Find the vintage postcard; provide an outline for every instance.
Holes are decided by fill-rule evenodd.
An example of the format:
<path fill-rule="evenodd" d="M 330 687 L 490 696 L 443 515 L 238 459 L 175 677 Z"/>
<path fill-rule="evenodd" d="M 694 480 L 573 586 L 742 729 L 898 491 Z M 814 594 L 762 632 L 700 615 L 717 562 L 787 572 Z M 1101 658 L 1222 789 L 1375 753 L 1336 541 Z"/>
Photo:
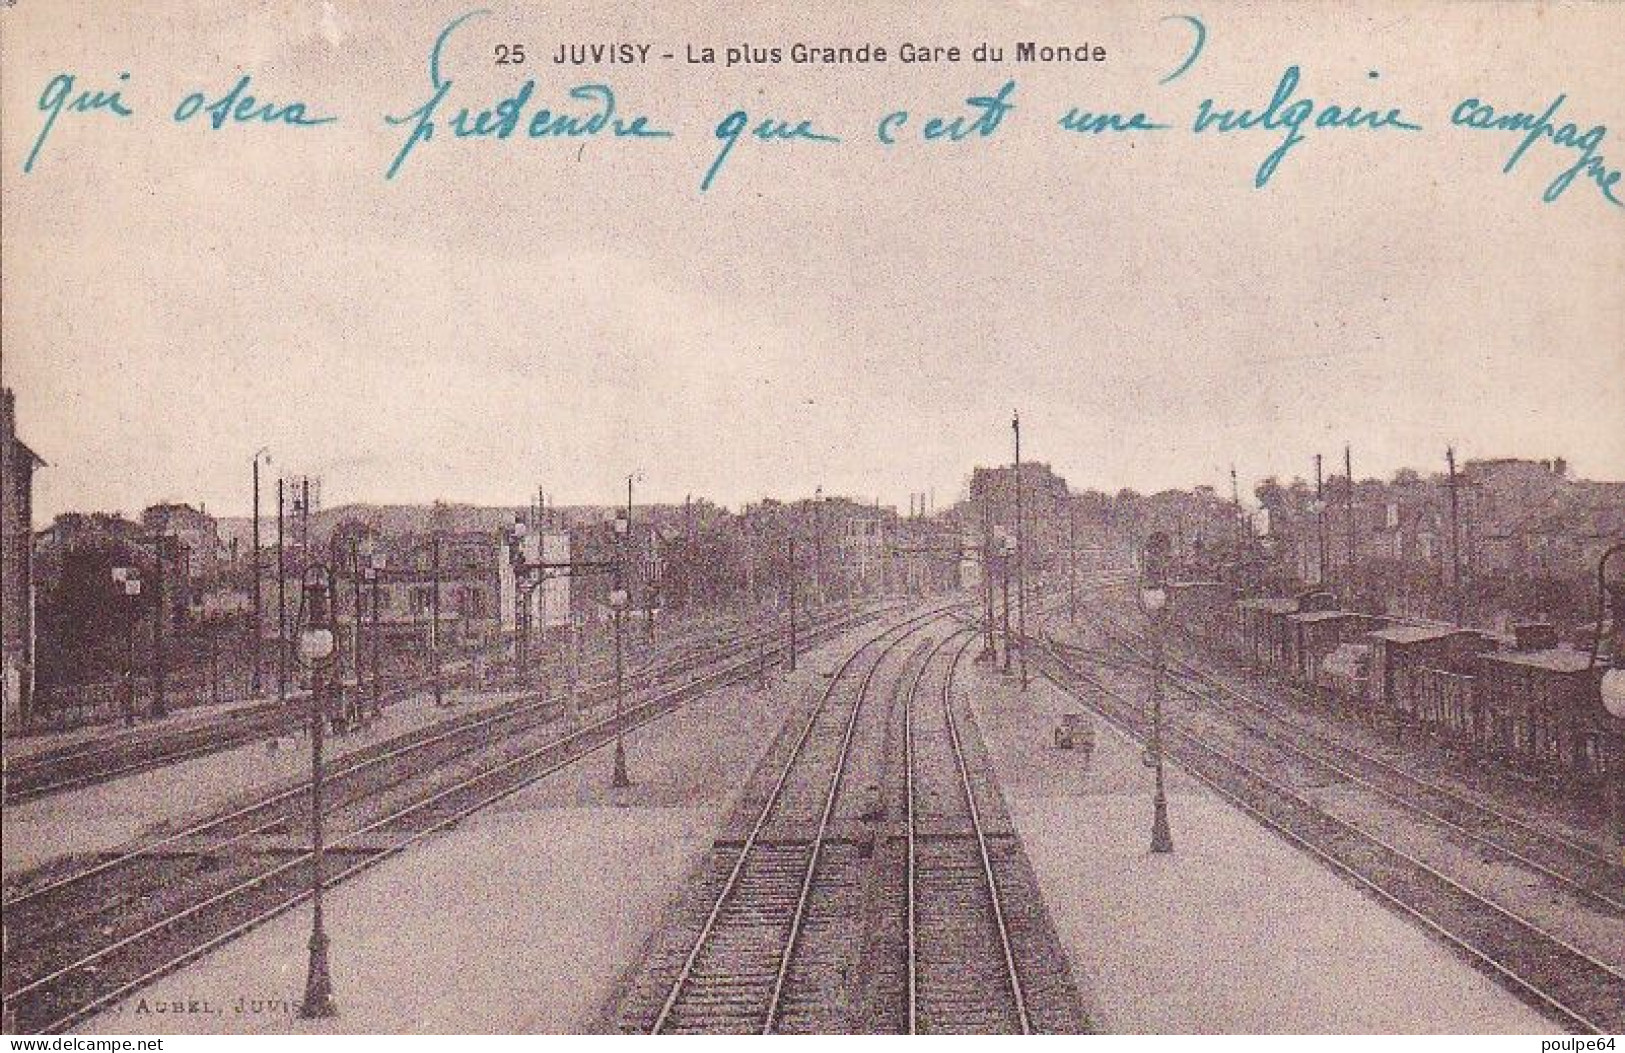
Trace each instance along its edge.
<path fill-rule="evenodd" d="M 1548 1050 L 1625 1030 L 1625 5 L 1607 2 L 1002 0 L 668 3 L 463 0 L 0 0 L 0 639 L 3 643 L 3 1025 L 12 1049 L 204 1048 L 253 1036 L 601 1034 L 1151 1034 L 1170 1046 L 1238 1035 L 1544 1036 Z"/>

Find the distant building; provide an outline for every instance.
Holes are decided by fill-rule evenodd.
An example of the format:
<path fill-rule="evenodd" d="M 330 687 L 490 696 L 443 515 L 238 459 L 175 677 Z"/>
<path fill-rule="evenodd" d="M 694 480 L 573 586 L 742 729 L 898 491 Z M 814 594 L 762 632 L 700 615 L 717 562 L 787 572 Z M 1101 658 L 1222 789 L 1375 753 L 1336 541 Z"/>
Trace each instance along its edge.
<path fill-rule="evenodd" d="M 522 624 L 532 631 L 561 628 L 571 623 L 572 578 L 562 565 L 571 561 L 570 534 L 562 530 L 527 531 L 516 550 L 509 550 L 527 565 L 552 564 L 554 569 L 527 571 L 522 578 L 515 574 L 515 563 L 509 558 L 500 559 L 497 567 L 498 577 L 497 596 L 500 626 L 503 633 L 514 633 Z M 523 595 L 519 592 L 521 581 L 526 586 Z"/>
<path fill-rule="evenodd" d="M 181 558 L 186 580 L 190 582 L 213 574 L 224 560 L 225 552 L 222 545 L 217 521 L 203 510 L 186 504 L 160 503 L 149 507 L 142 512 L 142 525 L 148 534 L 176 537 L 183 548 Z"/>
<path fill-rule="evenodd" d="M 376 591 L 378 621 L 385 635 L 427 634 L 436 605 L 436 580 L 442 639 L 449 643 L 475 643 L 494 638 L 502 629 L 503 615 L 511 616 L 511 577 L 504 574 L 509 562 L 505 538 L 496 530 L 457 531 L 434 535 L 378 536 L 365 521 L 353 519 L 337 524 L 335 540 L 306 552 L 291 546 L 281 559 L 274 545 L 262 553 L 260 586 L 262 599 L 261 628 L 262 638 L 274 640 L 279 632 L 279 609 L 290 638 L 297 633 L 302 612 L 301 595 L 306 567 L 316 567 L 330 552 L 337 590 L 336 616 L 341 625 L 354 621 L 358 572 L 360 576 L 360 605 L 364 620 L 371 621 Z M 366 576 L 371 559 L 361 554 L 361 542 L 370 543 L 384 566 L 373 579 Z M 348 538 L 353 534 L 358 542 L 353 562 Z M 434 557 L 438 537 L 438 570 Z M 504 580 L 509 583 L 504 602 Z"/>
<path fill-rule="evenodd" d="M 1020 467 L 1021 517 L 1026 528 L 1024 537 L 1027 560 L 1026 569 L 1030 582 L 1038 578 L 1043 560 L 1065 551 L 1068 544 L 1072 498 L 1066 479 L 1054 473 L 1047 463 L 1024 461 Z M 996 532 L 1001 528 L 1014 534 L 1016 530 L 1017 473 L 1011 466 L 974 468 L 969 488 L 969 504 L 956 510 L 962 525 L 978 528 L 983 525 L 980 520 L 985 508 L 989 526 Z"/>
<path fill-rule="evenodd" d="M 35 590 L 33 556 L 32 499 L 33 472 L 46 463 L 16 436 L 15 394 L 9 389 L 0 389 L 0 689 L 3 693 L 3 721 L 8 725 L 29 714 L 35 678 Z"/>

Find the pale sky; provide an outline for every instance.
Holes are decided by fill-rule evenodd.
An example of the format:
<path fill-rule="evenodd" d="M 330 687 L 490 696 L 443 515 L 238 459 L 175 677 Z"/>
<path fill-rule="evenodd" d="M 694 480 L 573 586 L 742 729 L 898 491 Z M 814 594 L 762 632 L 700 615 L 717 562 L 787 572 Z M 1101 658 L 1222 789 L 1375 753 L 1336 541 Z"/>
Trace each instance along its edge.
<path fill-rule="evenodd" d="M 446 127 L 384 181 L 405 130 L 384 124 L 428 97 L 427 53 L 438 31 L 474 3 L 201 5 L 23 0 L 0 11 L 5 383 L 18 391 L 21 434 L 51 465 L 36 477 L 37 521 L 68 509 L 137 509 L 158 499 L 201 501 L 224 515 L 247 510 L 250 455 L 267 445 L 279 470 L 322 475 L 328 502 L 452 500 L 522 505 L 540 484 L 564 503 L 613 501 L 627 472 L 641 470 L 640 501 L 703 495 L 728 504 L 823 489 L 903 505 L 914 490 L 951 500 L 973 464 L 1009 460 L 1010 409 L 1021 407 L 1026 456 L 1050 462 L 1076 486 L 1158 488 L 1280 475 L 1309 474 L 1317 450 L 1340 470 L 1342 442 L 1353 442 L 1357 475 L 1441 468 L 1447 444 L 1470 456 L 1566 457 L 1582 476 L 1625 479 L 1625 214 L 1582 178 L 1552 205 L 1540 195 L 1580 154 L 1544 140 L 1502 175 L 1518 135 L 1451 128 L 1451 110 L 1466 96 L 1537 113 L 1566 93 L 1560 118 L 1609 127 L 1598 152 L 1625 167 L 1624 6 L 1395 3 L 1351 5 L 917 4 L 738 3 L 687 16 L 679 5 L 501 5 L 458 30 L 442 59 L 454 85 L 440 116 L 494 103 L 533 76 L 536 106 L 591 112 L 568 89 L 594 80 L 614 86 L 621 115 L 646 114 L 673 139 L 454 141 Z M 1190 134 L 1198 102 L 1262 108 L 1292 64 L 1303 69 L 1297 98 L 1403 112 L 1422 132 L 1309 130 L 1263 190 L 1252 179 L 1281 133 Z M 1005 64 L 699 67 L 682 62 L 686 46 L 797 42 L 1002 44 Z M 188 91 L 221 95 L 245 72 L 255 94 L 340 118 L 323 127 L 177 125 L 169 115 Z M 874 125 L 888 111 L 955 115 L 1011 78 L 1015 108 L 990 140 L 878 144 Z M 808 119 L 842 144 L 740 142 L 709 192 L 699 192 L 721 118 L 739 106 L 756 118 Z M 81 88 L 120 90 L 134 118 L 63 112 L 28 176 L 21 167 L 40 130 L 42 89 L 63 71 Z M 560 67 L 548 60 L 561 42 L 651 42 L 653 66 Z M 1148 113 L 1174 130 L 1085 137 L 1055 127 L 1067 108 Z M 1014 41 L 1105 45 L 1106 62 L 1065 66 L 1011 63 Z M 1187 74 L 1158 86 L 1190 49 L 1191 29 L 1165 14 L 1200 16 L 1208 42 Z M 495 44 L 524 43 L 526 66 L 494 67 Z"/>

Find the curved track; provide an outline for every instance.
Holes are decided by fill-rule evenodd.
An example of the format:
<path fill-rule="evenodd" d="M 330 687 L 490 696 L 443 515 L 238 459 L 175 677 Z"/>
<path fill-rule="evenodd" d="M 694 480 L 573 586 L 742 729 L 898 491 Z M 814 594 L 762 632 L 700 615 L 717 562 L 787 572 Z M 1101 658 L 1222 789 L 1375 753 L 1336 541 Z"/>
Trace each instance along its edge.
<path fill-rule="evenodd" d="M 22 893 L 5 904 L 9 942 L 4 1000 L 22 1031 L 60 1031 L 160 976 L 304 901 L 309 896 L 313 855 L 300 840 L 307 786 L 297 786 Z M 337 787 L 352 789 L 326 813 L 341 832 L 328 846 L 332 884 L 370 867 L 466 816 L 614 742 L 618 735 L 659 718 L 714 688 L 755 678 L 761 655 L 750 654 L 707 671 L 571 733 L 528 744 L 506 723 L 534 707 L 481 716 L 356 761 L 333 772 Z M 844 621 L 819 630 L 825 637 L 848 624 Z"/>

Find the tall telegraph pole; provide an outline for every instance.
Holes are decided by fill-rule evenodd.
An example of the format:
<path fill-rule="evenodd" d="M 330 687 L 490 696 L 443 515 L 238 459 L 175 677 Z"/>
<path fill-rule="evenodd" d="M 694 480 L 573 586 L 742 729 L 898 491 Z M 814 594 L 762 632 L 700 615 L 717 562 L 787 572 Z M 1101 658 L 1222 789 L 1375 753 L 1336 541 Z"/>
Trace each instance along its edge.
<path fill-rule="evenodd" d="M 257 699 L 262 693 L 261 653 L 262 615 L 262 592 L 260 568 L 261 537 L 260 531 L 260 457 L 265 452 L 263 448 L 254 453 L 252 469 L 252 497 L 253 501 L 252 524 L 252 591 L 253 619 L 250 643 L 252 668 L 251 675 L 251 695 Z"/>
<path fill-rule="evenodd" d="M 279 477 L 277 481 L 277 586 L 278 608 L 278 702 L 286 702 L 288 689 L 286 605 L 286 562 L 285 481 Z"/>
<path fill-rule="evenodd" d="M 983 538 L 982 553 L 982 568 L 984 603 L 984 656 L 990 661 L 996 660 L 995 608 L 993 574 L 994 559 L 989 488 L 985 486 L 980 496 Z"/>
<path fill-rule="evenodd" d="M 1327 569 L 1328 550 L 1326 528 L 1325 502 L 1322 457 L 1318 452 L 1315 457 L 1316 494 L 1317 560 L 1318 577 L 1317 586 L 1324 587 L 1327 583 L 1328 576 Z"/>
<path fill-rule="evenodd" d="M 432 621 L 429 639 L 429 645 L 432 667 L 433 691 L 436 706 L 445 705 L 441 673 L 440 646 L 440 628 L 441 620 L 440 603 L 441 581 L 441 538 L 437 532 L 432 539 L 431 564 L 431 617 Z"/>
<path fill-rule="evenodd" d="M 1454 449 L 1450 446 L 1447 450 L 1448 482 L 1449 502 L 1451 522 L 1454 603 L 1456 625 L 1463 626 L 1464 620 L 1464 603 L 1461 550 L 1459 524 L 1459 510 L 1458 487 Z"/>
<path fill-rule="evenodd" d="M 795 536 L 792 534 L 788 541 L 789 585 L 789 609 L 788 614 L 789 648 L 788 671 L 795 672 L 797 668 L 797 613 L 798 591 Z"/>
<path fill-rule="evenodd" d="M 1028 671 L 1026 647 L 1027 640 L 1025 619 L 1027 584 L 1025 574 L 1025 554 L 1026 546 L 1022 494 L 1019 412 L 1013 412 L 1012 424 L 1014 436 L 1015 474 L 1015 507 L 1016 513 L 1017 565 L 1018 637 L 1020 661 L 1020 682 L 1022 690 L 1026 690 L 1028 683 Z"/>
<path fill-rule="evenodd" d="M 1347 569 L 1346 580 L 1350 588 L 1354 587 L 1357 558 L 1357 541 L 1355 519 L 1355 486 L 1352 471 L 1351 445 L 1345 444 L 1345 475 L 1346 483 L 1345 502 L 1347 554 Z"/>
<path fill-rule="evenodd" d="M 1067 572 L 1069 621 L 1076 622 L 1076 583 L 1075 579 L 1076 561 L 1076 508 L 1069 492 L 1068 497 L 1068 559 Z"/>

